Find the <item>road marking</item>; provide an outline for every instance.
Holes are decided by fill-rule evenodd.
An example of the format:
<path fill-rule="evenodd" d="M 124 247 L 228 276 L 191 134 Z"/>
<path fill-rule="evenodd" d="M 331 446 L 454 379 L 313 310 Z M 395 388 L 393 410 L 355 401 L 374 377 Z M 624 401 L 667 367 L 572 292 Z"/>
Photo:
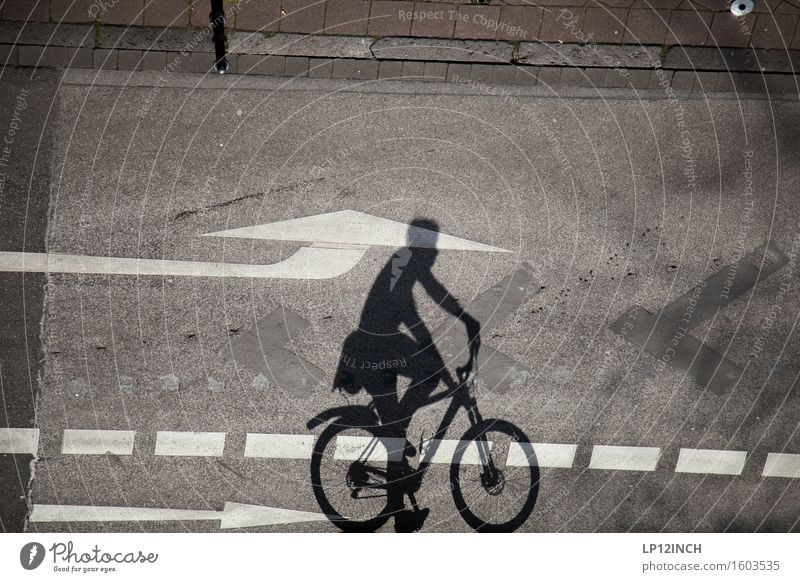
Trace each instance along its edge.
<path fill-rule="evenodd" d="M 769 453 L 764 467 L 762 476 L 769 477 L 800 478 L 800 455 L 796 454 L 776 453 Z"/>
<path fill-rule="evenodd" d="M 745 463 L 747 453 L 743 451 L 736 451 L 681 448 L 676 467 L 674 472 L 731 475 L 740 475 Z"/>
<path fill-rule="evenodd" d="M 351 210 L 344 210 L 335 212 L 304 217 L 266 224 L 208 233 L 202 236 L 229 237 L 253 239 L 376 246 L 429 248 L 492 252 L 510 252 L 500 248 L 387 219 Z"/>
<path fill-rule="evenodd" d="M 689 331 L 712 317 L 721 309 L 787 264 L 789 258 L 770 240 L 716 273 L 667 305 L 659 313 L 654 314 L 640 307 L 631 307 L 608 327 L 634 344 L 641 346 L 661 362 L 684 372 L 698 384 L 716 393 L 722 393 L 736 383 L 742 375 L 742 369 L 705 344 L 689 335 Z"/>
<path fill-rule="evenodd" d="M 661 448 L 651 447 L 615 446 L 605 445 L 594 445 L 589 466 L 590 469 L 639 471 L 655 471 L 658 462 Z"/>
<path fill-rule="evenodd" d="M 420 453 L 420 462 L 429 463 L 448 464 L 452 463 L 453 457 L 457 449 L 465 449 L 461 459 L 461 464 L 466 464 L 475 465 L 482 464 L 480 452 L 475 441 L 450 440 L 430 439 L 423 441 Z M 490 451 L 493 443 L 491 441 L 487 441 Z"/>
<path fill-rule="evenodd" d="M 514 314 L 517 310 L 530 296 L 532 290 L 539 291 L 533 285 L 533 273 L 529 264 L 523 263 L 521 267 L 476 297 L 464 308 L 481 323 L 482 333 L 489 336 L 493 330 Z M 511 358 L 487 345 L 482 345 L 480 358 L 477 371 L 481 384 L 491 391 L 502 394 L 513 388 L 524 387 L 531 375 L 529 369 Z M 469 339 L 463 325 L 453 325 L 453 319 L 449 319 L 433 333 L 434 341 L 445 361 L 452 363 L 459 353 L 467 355 Z"/>
<path fill-rule="evenodd" d="M 518 443 L 510 443 L 506 465 L 511 466 L 528 466 L 535 464 L 540 467 L 567 468 L 572 467 L 577 449 L 577 445 L 569 444 L 531 443 L 520 442 Z"/>
<path fill-rule="evenodd" d="M 401 438 L 378 437 L 369 437 L 338 435 L 336 441 L 336 446 L 333 459 L 344 460 L 357 460 L 381 462 L 391 461 L 398 462 L 402 459 L 406 440 Z"/>
<path fill-rule="evenodd" d="M 102 454 L 108 451 L 123 455 L 131 454 L 136 431 L 90 430 L 65 429 L 63 436 L 62 455 Z M 306 460 L 311 458 L 315 435 L 247 433 L 244 454 L 245 458 L 276 458 Z M 161 456 L 223 456 L 226 433 L 200 432 L 157 431 L 155 454 Z M 674 472 L 740 475 L 747 457 L 747 451 L 735 451 L 681 448 Z M 606 445 L 594 445 L 589 469 L 650 471 L 655 470 L 661 452 L 661 448 Z M 381 438 L 340 435 L 336 440 L 334 458 L 338 460 L 357 460 L 367 457 L 372 461 L 401 460 L 406 440 L 401 438 Z M 534 454 L 539 467 L 572 468 L 578 444 L 511 442 L 506 460 L 507 466 L 529 466 Z M 424 463 L 450 463 L 457 446 L 462 443 L 469 447 L 461 461 L 467 464 L 479 464 L 479 454 L 474 441 L 446 440 L 431 441 L 423 441 L 420 457 Z M 40 429 L 20 428 L 0 428 L 0 453 L 36 454 Z M 769 453 L 761 475 L 767 477 L 800 478 L 800 454 Z"/>
<path fill-rule="evenodd" d="M 245 504 L 226 502 L 223 511 L 183 509 L 54 505 L 42 505 L 34 504 L 30 517 L 31 522 L 126 522 L 149 521 L 211 521 L 220 520 L 220 529 L 243 528 L 317 521 L 324 521 L 328 519 L 324 514 Z"/>
<path fill-rule="evenodd" d="M 225 443 L 226 433 L 220 432 L 190 432 L 158 431 L 156 440 L 155 455 L 160 456 L 222 456 Z"/>
<path fill-rule="evenodd" d="M 365 254 L 366 249 L 303 247 L 284 261 L 268 265 L 188 261 L 90 256 L 44 253 L 0 252 L 0 271 L 118 275 L 253 278 L 312 279 L 330 279 L 344 274 L 356 265 Z"/>
<path fill-rule="evenodd" d="M 36 454 L 38 449 L 39 433 L 39 429 L 33 428 L 4 428 L 0 427 L 0 453 L 23 454 Z"/>
<path fill-rule="evenodd" d="M 107 453 L 112 453 L 118 455 L 131 455 L 133 450 L 135 431 L 113 430 L 83 430 L 67 429 L 63 431 L 62 454 L 79 455 L 101 455 Z"/>
<path fill-rule="evenodd" d="M 261 375 L 265 384 L 262 389 L 266 389 L 270 384 L 275 384 L 287 392 L 296 396 L 303 396 L 319 385 L 324 375 L 323 371 L 283 346 L 291 343 L 310 325 L 302 317 L 287 308 L 279 307 L 257 322 L 254 328 L 243 332 L 232 338 L 222 349 L 224 355 L 231 356 L 239 364 Z"/>
<path fill-rule="evenodd" d="M 247 433 L 244 457 L 311 459 L 314 440 L 313 435 L 294 435 Z"/>

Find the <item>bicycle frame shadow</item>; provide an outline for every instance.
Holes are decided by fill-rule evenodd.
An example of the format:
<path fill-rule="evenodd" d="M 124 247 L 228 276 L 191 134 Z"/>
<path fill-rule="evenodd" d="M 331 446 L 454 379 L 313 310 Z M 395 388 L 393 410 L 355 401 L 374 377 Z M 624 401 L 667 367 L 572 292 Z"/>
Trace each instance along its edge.
<path fill-rule="evenodd" d="M 459 441 L 452 453 L 451 485 L 456 503 L 465 520 L 478 531 L 512 531 L 520 526 L 532 511 L 538 495 L 539 469 L 533 447 L 521 431 L 506 421 L 482 419 L 478 410 L 471 371 L 480 345 L 480 323 L 464 309 L 432 272 L 437 255 L 438 225 L 431 219 L 415 219 L 409 227 L 406 246 L 397 249 L 378 274 L 364 303 L 358 327 L 344 340 L 333 387 L 351 396 L 363 390 L 371 397 L 371 406 L 343 406 L 324 411 L 307 423 L 310 429 L 329 422 L 329 428 L 318 441 L 312 460 L 312 485 L 320 505 L 334 524 L 347 531 L 375 531 L 394 515 L 396 531 L 417 531 L 428 513 L 417 506 L 415 494 L 431 461 L 437 458 L 443 437 L 459 411 L 465 408 L 474 434 L 470 439 Z M 513 443 L 514 457 L 527 471 L 531 486 L 525 493 L 525 502 L 517 518 L 504 522 L 505 528 L 496 529 L 472 514 L 464 499 L 459 505 L 458 496 L 461 492 L 458 460 L 477 459 L 476 465 L 482 467 L 481 482 L 487 488 L 504 489 L 503 470 L 495 467 L 487 434 L 499 428 Z M 346 442 L 357 443 L 361 449 L 350 454 L 340 453 L 342 460 L 352 460 L 344 479 L 352 497 L 385 491 L 386 507 L 380 514 L 358 522 L 333 509 L 327 498 L 320 472 L 328 440 L 347 429 L 362 429 L 372 439 Z M 465 325 L 469 340 L 464 349 L 470 356 L 468 364 L 452 375 L 419 311 L 414 293 L 418 284 L 439 307 Z M 407 432 L 413 414 L 425 406 L 450 398 L 450 404 L 438 428 L 428 441 L 424 451 L 409 442 Z M 402 398 L 398 391 L 400 378 L 408 379 L 409 386 Z M 380 468 L 366 460 L 372 455 L 385 465 Z M 412 468 L 407 459 L 420 458 L 419 468 Z M 406 495 L 413 507 L 408 511 L 404 505 Z M 339 455 L 341 435 L 334 444 Z"/>

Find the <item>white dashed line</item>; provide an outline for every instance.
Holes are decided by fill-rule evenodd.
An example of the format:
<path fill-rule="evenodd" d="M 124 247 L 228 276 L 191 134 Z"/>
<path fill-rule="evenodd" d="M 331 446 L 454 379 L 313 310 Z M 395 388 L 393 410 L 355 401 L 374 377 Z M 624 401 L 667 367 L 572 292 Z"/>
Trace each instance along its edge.
<path fill-rule="evenodd" d="M 25 454 L 36 454 L 38 449 L 39 433 L 39 429 L 31 428 L 0 428 L 0 453 Z"/>
<path fill-rule="evenodd" d="M 406 440 L 399 438 L 382 438 L 339 435 L 336 440 L 336 447 L 333 459 L 346 460 L 369 460 L 377 462 L 389 460 L 394 461 L 401 461 Z"/>
<path fill-rule="evenodd" d="M 658 462 L 661 449 L 652 447 L 613 446 L 605 445 L 594 445 L 589 469 L 640 471 L 654 471 Z"/>
<path fill-rule="evenodd" d="M 118 455 L 131 455 L 133 450 L 135 431 L 111 430 L 78 430 L 68 429 L 63 432 L 62 454 L 81 455 L 101 455 L 107 453 L 112 453 Z"/>
<path fill-rule="evenodd" d="M 247 433 L 244 457 L 311 459 L 314 440 L 313 435 L 294 435 Z"/>
<path fill-rule="evenodd" d="M 762 475 L 768 477 L 800 478 L 800 455 L 796 454 L 774 453 L 769 453 L 766 461 Z"/>
<path fill-rule="evenodd" d="M 186 432 L 158 431 L 155 449 L 155 455 L 160 456 L 222 456 L 225 443 L 226 433 L 218 432 Z"/>
<path fill-rule="evenodd" d="M 739 475 L 743 469 L 747 453 L 743 451 L 735 451 L 681 448 L 675 471 L 681 473 L 699 473 L 706 474 Z"/>
<path fill-rule="evenodd" d="M 481 464 L 480 452 L 475 441 L 445 440 L 438 440 L 430 439 L 423 442 L 420 457 L 420 462 L 450 464 L 458 447 L 466 447 L 461 458 L 461 464 Z M 490 450 L 492 446 L 492 442 L 487 442 Z"/>
<path fill-rule="evenodd" d="M 538 467 L 568 468 L 572 467 L 577 449 L 577 445 L 569 444 L 529 443 L 510 443 L 506 464 L 510 466 L 529 466 L 535 463 Z"/>
<path fill-rule="evenodd" d="M 132 455 L 136 431 L 65 429 L 60 453 L 67 455 L 99 455 L 107 453 Z M 191 456 L 222 457 L 225 449 L 226 432 L 210 432 L 157 431 L 154 455 L 160 456 Z M 244 458 L 262 458 L 307 460 L 312 457 L 315 435 L 247 433 L 244 451 Z M 589 465 L 590 469 L 655 472 L 661 453 L 661 448 L 605 445 L 594 445 Z M 681 448 L 674 472 L 679 473 L 741 475 L 748 455 L 746 451 L 735 451 Z M 341 435 L 336 437 L 334 459 L 341 460 L 401 461 L 406 441 L 401 438 L 381 438 Z M 530 466 L 534 459 L 538 466 L 569 469 L 573 467 L 578 445 L 568 444 L 511 442 L 505 464 L 509 466 Z M 467 447 L 460 461 L 465 464 L 480 464 L 480 454 L 474 441 L 444 440 L 423 440 L 419 462 L 438 464 L 450 464 L 459 445 Z M 0 454 L 37 454 L 40 430 L 32 428 L 0 428 Z M 769 453 L 762 471 L 762 477 L 800 478 L 800 454 L 782 453 Z"/>

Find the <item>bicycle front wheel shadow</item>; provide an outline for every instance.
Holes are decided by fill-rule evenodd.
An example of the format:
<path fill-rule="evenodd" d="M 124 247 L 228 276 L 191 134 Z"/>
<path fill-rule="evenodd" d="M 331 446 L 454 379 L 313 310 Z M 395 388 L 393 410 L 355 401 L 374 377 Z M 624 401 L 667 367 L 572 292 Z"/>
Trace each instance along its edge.
<path fill-rule="evenodd" d="M 510 532 L 519 528 L 531 515 L 537 499 L 539 484 L 539 469 L 532 446 L 527 437 L 518 427 L 504 420 L 486 419 L 471 428 L 465 433 L 454 454 L 451 467 L 451 482 L 455 504 L 462 517 L 470 527 L 479 532 Z"/>
<path fill-rule="evenodd" d="M 346 532 L 372 532 L 380 528 L 391 516 L 387 484 L 389 475 L 388 456 L 385 447 L 373 431 L 366 428 L 330 425 L 321 434 L 314 447 L 311 462 L 311 478 L 315 496 L 320 507 L 334 525 Z"/>

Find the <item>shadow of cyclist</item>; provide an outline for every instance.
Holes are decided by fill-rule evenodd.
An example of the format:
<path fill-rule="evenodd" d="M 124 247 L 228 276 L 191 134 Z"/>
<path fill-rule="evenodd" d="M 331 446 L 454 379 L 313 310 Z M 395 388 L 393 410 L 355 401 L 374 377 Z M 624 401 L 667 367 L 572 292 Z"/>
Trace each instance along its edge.
<path fill-rule="evenodd" d="M 439 227 L 435 221 L 416 218 L 409 226 L 406 246 L 396 250 L 377 276 L 364 305 L 358 327 L 344 342 L 334 383 L 335 387 L 353 395 L 363 388 L 371 397 L 385 435 L 406 441 L 403 463 L 389 463 L 388 492 L 390 511 L 395 512 L 395 530 L 400 531 L 417 531 L 428 514 L 428 509 L 419 510 L 412 498 L 413 510 L 404 508 L 404 494 L 413 489 L 408 482 L 414 478 L 405 457 L 415 455 L 414 447 L 407 441 L 406 432 L 413 414 L 428 403 L 431 395 L 442 382 L 447 393 L 457 390 L 460 383 L 451 376 L 433 340 L 432 334 L 421 316 L 413 291 L 418 285 L 441 308 L 465 324 L 469 340 L 470 362 L 458 370 L 458 376 L 466 377 L 470 372 L 480 341 L 480 323 L 467 313 L 434 275 L 431 269 L 438 254 L 436 245 Z M 401 399 L 398 390 L 399 377 L 409 378 L 410 386 Z"/>

